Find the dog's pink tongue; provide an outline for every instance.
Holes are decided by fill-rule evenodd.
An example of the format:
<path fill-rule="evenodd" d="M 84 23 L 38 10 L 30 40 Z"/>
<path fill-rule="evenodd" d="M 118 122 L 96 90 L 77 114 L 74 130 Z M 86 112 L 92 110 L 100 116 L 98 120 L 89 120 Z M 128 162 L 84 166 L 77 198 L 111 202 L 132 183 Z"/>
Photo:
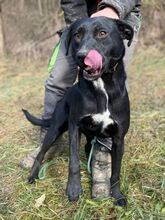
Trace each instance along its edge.
<path fill-rule="evenodd" d="M 93 49 L 92 50 L 91 49 L 87 55 L 84 60 L 84 64 L 88 67 L 91 67 L 89 68 L 93 70 L 92 71 L 96 72 L 96 71 L 101 69 L 102 67 L 102 58 L 101 54 L 97 51 Z"/>

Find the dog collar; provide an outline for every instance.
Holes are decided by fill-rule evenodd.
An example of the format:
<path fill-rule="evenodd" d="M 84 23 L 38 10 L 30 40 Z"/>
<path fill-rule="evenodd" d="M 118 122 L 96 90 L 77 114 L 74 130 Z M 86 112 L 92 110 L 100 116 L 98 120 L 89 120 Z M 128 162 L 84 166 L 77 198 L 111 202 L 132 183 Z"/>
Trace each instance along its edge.
<path fill-rule="evenodd" d="M 110 71 L 111 72 L 115 72 L 119 63 L 116 63 L 112 68 Z"/>
<path fill-rule="evenodd" d="M 116 72 L 117 68 L 119 64 L 120 63 L 116 63 L 112 68 L 111 67 L 108 73 L 111 73 Z"/>

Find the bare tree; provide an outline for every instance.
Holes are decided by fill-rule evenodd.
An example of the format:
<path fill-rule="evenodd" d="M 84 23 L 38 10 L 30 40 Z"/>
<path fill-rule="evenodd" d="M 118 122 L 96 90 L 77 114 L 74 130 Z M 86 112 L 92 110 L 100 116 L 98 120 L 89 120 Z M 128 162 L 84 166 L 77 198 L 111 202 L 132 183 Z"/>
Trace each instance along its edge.
<path fill-rule="evenodd" d="M 4 37 L 3 32 L 4 34 L 3 30 L 2 17 L 2 10 L 1 6 L 2 0 L 0 3 L 0 54 L 1 56 L 4 52 Z"/>
<path fill-rule="evenodd" d="M 61 12 L 59 0 L 54 1 L 50 0 L 27 0 L 29 1 L 21 0 L 4 0 L 0 2 L 1 2 L 2 12 L 0 15 L 0 51 L 2 51 L 3 45 L 6 53 L 13 56 L 18 59 L 22 58 L 27 60 L 42 59 L 48 59 L 58 39 L 57 35 L 55 34 L 57 30 L 59 30 L 63 24 L 63 18 L 59 16 Z"/>

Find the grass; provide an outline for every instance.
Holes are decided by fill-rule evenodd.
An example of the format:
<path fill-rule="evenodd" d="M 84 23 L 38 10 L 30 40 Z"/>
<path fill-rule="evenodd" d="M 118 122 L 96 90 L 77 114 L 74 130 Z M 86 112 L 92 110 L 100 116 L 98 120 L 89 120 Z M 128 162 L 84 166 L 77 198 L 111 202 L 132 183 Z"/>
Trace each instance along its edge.
<path fill-rule="evenodd" d="M 165 112 L 165 60 L 163 52 L 153 48 L 138 51 L 129 72 L 129 78 L 131 107 L 132 111 L 131 118 L 131 126 L 128 134 L 126 138 L 126 146 L 122 169 L 121 186 L 123 192 L 127 195 L 128 201 L 128 209 L 113 206 L 113 202 L 111 199 L 93 200 L 90 197 L 91 180 L 89 175 L 86 170 L 86 161 L 82 145 L 81 152 L 81 162 L 82 166 L 81 175 L 84 192 L 78 202 L 74 203 L 69 203 L 65 195 L 68 169 L 68 149 L 60 156 L 55 158 L 56 164 L 51 166 L 47 173 L 46 179 L 37 182 L 33 185 L 27 185 L 26 180 L 29 172 L 18 167 L 19 160 L 36 146 L 38 135 L 38 130 L 28 123 L 23 116 L 20 108 L 26 108 L 38 115 L 42 113 L 44 90 L 43 84 L 46 77 L 46 68 L 33 66 L 28 67 L 2 58 L 0 62 L 0 122 L 1 126 L 0 135 L 0 219 L 19 220 L 37 220 L 41 219 L 70 220 L 117 220 L 158 220 L 165 219 Z"/>

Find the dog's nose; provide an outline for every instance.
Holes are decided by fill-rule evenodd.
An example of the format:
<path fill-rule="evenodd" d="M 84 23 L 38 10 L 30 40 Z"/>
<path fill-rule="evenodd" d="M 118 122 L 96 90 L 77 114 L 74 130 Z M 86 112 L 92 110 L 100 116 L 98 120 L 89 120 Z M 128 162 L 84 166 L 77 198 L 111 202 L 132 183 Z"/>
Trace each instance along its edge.
<path fill-rule="evenodd" d="M 79 61 L 80 62 L 83 64 L 84 62 L 85 57 L 86 57 L 88 52 L 86 51 L 88 50 L 80 50 L 77 54 L 77 58 Z"/>

